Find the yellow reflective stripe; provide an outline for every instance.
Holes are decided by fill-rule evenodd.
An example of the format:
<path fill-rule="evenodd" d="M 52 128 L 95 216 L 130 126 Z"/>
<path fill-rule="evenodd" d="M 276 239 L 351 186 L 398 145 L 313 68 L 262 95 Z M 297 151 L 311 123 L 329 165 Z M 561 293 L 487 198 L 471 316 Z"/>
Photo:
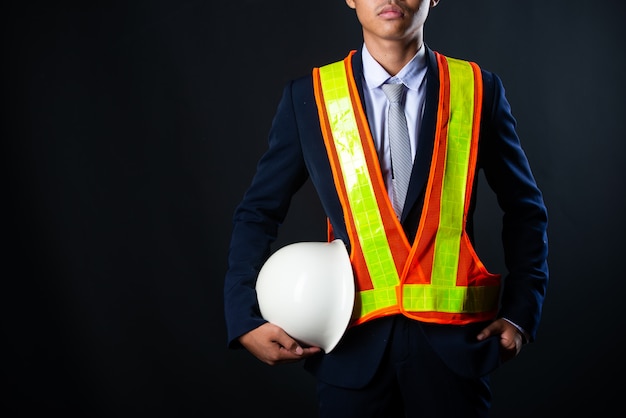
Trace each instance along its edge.
<path fill-rule="evenodd" d="M 447 138 L 448 142 L 442 190 L 439 225 L 436 236 L 431 281 L 434 291 L 455 286 L 457 275 L 460 252 L 460 241 L 463 230 L 464 207 L 473 124 L 474 106 L 474 75 L 472 67 L 468 62 L 455 59 L 447 58 L 450 78 L 450 115 Z M 447 290 L 442 290 L 442 300 L 449 296 Z"/>
<path fill-rule="evenodd" d="M 496 286 L 439 286 L 431 284 L 412 284 L 403 286 L 403 305 L 405 310 L 419 312 L 473 313 L 486 312 L 497 307 L 499 294 L 499 288 Z"/>
<path fill-rule="evenodd" d="M 499 300 L 499 288 L 495 286 L 438 286 L 430 284 L 404 284 L 403 289 L 402 306 L 406 311 L 421 312 L 470 313 L 487 312 L 496 308 Z M 396 305 L 396 287 L 387 287 L 361 291 L 361 316 L 364 316 L 378 309 Z"/>
<path fill-rule="evenodd" d="M 376 310 L 397 305 L 396 286 L 391 287 L 364 290 L 359 292 L 361 302 L 360 311 L 360 317 L 365 316 Z"/>
<path fill-rule="evenodd" d="M 375 288 L 383 288 L 396 285 L 399 280 L 377 203 L 372 183 L 369 174 L 354 111 L 350 97 L 347 77 L 343 61 L 320 67 L 319 74 L 329 123 L 343 176 L 349 203 L 365 261 L 373 284 Z M 392 304 L 396 304 L 395 295 Z"/>

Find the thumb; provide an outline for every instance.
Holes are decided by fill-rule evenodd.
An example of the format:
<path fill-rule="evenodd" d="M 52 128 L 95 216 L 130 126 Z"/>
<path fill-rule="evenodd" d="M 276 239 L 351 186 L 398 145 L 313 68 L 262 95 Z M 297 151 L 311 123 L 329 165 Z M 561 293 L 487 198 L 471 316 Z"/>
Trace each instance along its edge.
<path fill-rule="evenodd" d="M 285 333 L 278 339 L 277 343 L 285 349 L 290 352 L 297 355 L 303 355 L 303 349 L 297 341 L 287 334 Z"/>
<path fill-rule="evenodd" d="M 296 342 L 294 340 L 294 342 L 290 348 L 288 349 L 292 352 L 297 355 L 301 355 L 303 354 L 303 350 L 301 346 Z"/>
<path fill-rule="evenodd" d="M 486 327 L 482 330 L 480 332 L 477 336 L 477 340 L 481 341 L 493 335 L 495 328 L 495 327 L 492 323 Z"/>

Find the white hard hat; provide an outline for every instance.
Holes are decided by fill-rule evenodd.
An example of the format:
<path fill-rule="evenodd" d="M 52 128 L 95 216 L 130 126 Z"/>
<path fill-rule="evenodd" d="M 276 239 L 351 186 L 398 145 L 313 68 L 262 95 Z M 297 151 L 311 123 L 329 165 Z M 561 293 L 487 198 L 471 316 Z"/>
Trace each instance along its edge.
<path fill-rule="evenodd" d="M 353 273 L 347 249 L 341 240 L 337 239 L 331 242 L 300 242 L 287 245 L 274 252 L 261 268 L 256 285 L 257 296 L 262 318 L 279 326 L 293 338 L 302 343 L 313 346 L 318 346 L 328 353 L 334 348 L 343 335 L 350 321 L 354 304 L 355 291 Z"/>

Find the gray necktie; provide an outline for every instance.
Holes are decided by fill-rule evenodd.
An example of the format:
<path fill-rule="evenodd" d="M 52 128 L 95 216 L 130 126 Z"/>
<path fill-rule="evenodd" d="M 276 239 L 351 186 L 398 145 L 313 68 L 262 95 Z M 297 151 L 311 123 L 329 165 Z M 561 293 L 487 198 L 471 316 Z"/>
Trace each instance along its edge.
<path fill-rule="evenodd" d="M 412 169 L 412 161 L 410 143 L 403 102 L 405 88 L 403 84 L 383 84 L 381 87 L 386 95 L 390 103 L 387 121 L 391 153 L 391 162 L 394 196 L 393 207 L 398 217 L 401 216 L 405 200 Z"/>

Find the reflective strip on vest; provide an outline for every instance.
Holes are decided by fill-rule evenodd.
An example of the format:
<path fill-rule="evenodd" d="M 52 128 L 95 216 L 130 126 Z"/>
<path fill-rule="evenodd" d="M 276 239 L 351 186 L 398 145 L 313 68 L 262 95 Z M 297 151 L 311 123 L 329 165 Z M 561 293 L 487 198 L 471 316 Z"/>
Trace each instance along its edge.
<path fill-rule="evenodd" d="M 482 288 L 472 288 L 456 285 L 460 248 L 460 238 L 463 232 L 465 196 L 469 163 L 469 158 L 473 126 L 474 104 L 474 72 L 468 62 L 447 57 L 449 73 L 450 97 L 450 117 L 448 122 L 447 149 L 446 165 L 443 180 L 439 224 L 435 240 L 435 248 L 430 285 L 406 285 L 403 291 L 405 309 L 422 311 L 427 310 L 443 312 L 461 312 L 481 310 L 480 301 L 485 300 L 480 293 Z M 468 292 L 479 292 L 477 296 Z M 472 306 L 467 306 L 468 301 Z"/>
<path fill-rule="evenodd" d="M 352 105 L 343 61 L 319 68 L 319 75 L 322 85 L 329 121 L 346 187 L 348 199 L 356 226 L 360 243 L 375 289 L 381 289 L 377 292 L 371 292 L 369 299 L 362 302 L 371 307 L 364 310 L 373 309 L 380 304 L 396 303 L 395 290 L 390 293 L 388 289 L 399 284 L 399 277 L 394 264 L 391 252 L 375 196 L 371 179 L 369 175 Z"/>

